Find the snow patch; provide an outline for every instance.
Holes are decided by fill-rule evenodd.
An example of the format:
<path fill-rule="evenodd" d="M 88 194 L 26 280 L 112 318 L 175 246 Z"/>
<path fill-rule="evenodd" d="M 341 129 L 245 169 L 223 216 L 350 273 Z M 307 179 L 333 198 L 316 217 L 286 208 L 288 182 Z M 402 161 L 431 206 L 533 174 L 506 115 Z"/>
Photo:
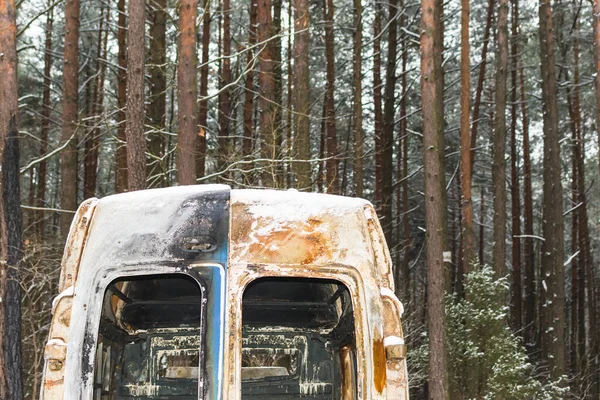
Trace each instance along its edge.
<path fill-rule="evenodd" d="M 74 296 L 74 287 L 75 286 L 71 285 L 64 290 L 52 300 L 51 314 L 54 315 L 56 308 L 58 305 L 61 299 L 65 297 L 70 297 Z"/>
<path fill-rule="evenodd" d="M 248 205 L 248 211 L 256 218 L 272 218 L 276 216 L 279 222 L 282 223 L 293 221 L 304 220 L 311 216 L 321 214 L 325 212 L 334 216 L 343 216 L 362 208 L 370 202 L 363 199 L 315 193 L 308 193 L 292 191 L 261 190 L 255 189 L 246 189 L 244 190 L 231 190 L 231 197 L 232 203 L 242 203 Z"/>
<path fill-rule="evenodd" d="M 384 347 L 387 347 L 397 345 L 404 345 L 405 343 L 404 339 L 400 337 L 396 336 L 389 336 L 384 338 Z"/>

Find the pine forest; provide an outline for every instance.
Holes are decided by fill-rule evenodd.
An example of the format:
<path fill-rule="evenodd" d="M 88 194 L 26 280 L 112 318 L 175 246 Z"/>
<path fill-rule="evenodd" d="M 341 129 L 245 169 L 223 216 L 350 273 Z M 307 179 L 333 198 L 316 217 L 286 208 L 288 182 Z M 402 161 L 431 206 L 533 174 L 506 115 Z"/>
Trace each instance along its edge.
<path fill-rule="evenodd" d="M 404 305 L 403 325 L 408 349 L 410 392 L 412 399 L 600 399 L 600 0 L 0 0 L 0 399 L 39 399 L 44 351 L 66 238 L 77 207 L 86 199 L 130 191 L 180 185 L 221 183 L 236 188 L 278 188 L 365 198 L 375 205 L 392 258 L 396 293 Z"/>

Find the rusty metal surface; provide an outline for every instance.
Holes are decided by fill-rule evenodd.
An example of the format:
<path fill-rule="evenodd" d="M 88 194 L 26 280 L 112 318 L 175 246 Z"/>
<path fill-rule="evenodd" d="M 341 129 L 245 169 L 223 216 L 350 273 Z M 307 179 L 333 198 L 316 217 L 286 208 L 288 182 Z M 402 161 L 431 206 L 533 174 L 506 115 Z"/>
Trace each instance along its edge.
<path fill-rule="evenodd" d="M 43 387 L 40 395 L 42 400 L 56 400 L 63 399 L 64 387 L 65 364 L 71 324 L 71 315 L 74 291 L 73 286 L 77 277 L 80 261 L 86 241 L 89 226 L 98 202 L 97 198 L 84 201 L 78 210 L 72 223 L 71 230 L 67 239 L 61 266 L 59 289 L 60 293 L 54 300 L 52 310 L 53 314 L 49 334 L 49 339 L 44 350 L 44 370 L 42 382 Z"/>
<path fill-rule="evenodd" d="M 82 205 L 74 221 L 65 252 L 61 274 L 61 292 L 74 285 L 75 298 L 79 290 L 91 290 L 97 276 L 118 276 L 114 267 L 138 264 L 139 271 L 144 271 L 144 265 L 186 260 L 187 254 L 178 250 L 188 245 L 176 238 L 194 236 L 194 240 L 212 226 L 214 235 L 228 234 L 229 249 L 223 248 L 216 261 L 227 267 L 225 300 L 223 377 L 224 381 L 222 400 L 240 399 L 242 339 L 241 302 L 244 289 L 250 282 L 260 277 L 303 277 L 337 280 L 350 289 L 356 325 L 357 381 L 357 400 L 408 399 L 406 365 L 405 360 L 387 361 L 385 343 L 387 337 L 403 337 L 400 323 L 401 305 L 395 297 L 390 256 L 375 212 L 371 204 L 364 200 L 327 195 L 265 190 L 233 190 L 221 185 L 192 187 L 183 187 L 117 195 Z M 63 296 L 56 305 L 48 342 L 42 399 L 49 400 L 79 398 L 74 386 L 64 398 L 64 360 L 75 360 L 83 352 L 92 352 L 94 344 L 82 336 L 85 328 L 71 323 L 74 296 Z M 215 197 L 210 205 L 222 210 L 224 201 L 229 209 L 229 231 L 216 220 L 198 218 L 199 194 L 210 190 L 228 192 L 224 198 Z M 76 315 L 81 321 L 86 312 L 87 303 L 78 301 Z M 76 385 L 82 378 L 70 376 L 67 384 Z"/>
<path fill-rule="evenodd" d="M 401 319 L 403 311 L 403 306 L 393 292 L 387 289 L 383 288 L 381 294 L 384 318 L 384 346 L 386 347 L 387 359 L 386 367 L 388 395 L 388 400 L 404 400 L 408 399 L 408 378 L 406 360 L 406 348 L 404 341 Z"/>
<path fill-rule="evenodd" d="M 354 369 L 355 359 L 353 361 L 352 350 L 349 346 L 345 346 L 340 349 L 340 354 L 342 366 L 342 398 L 346 400 L 354 400 L 354 390 L 356 383 L 357 377 Z"/>
<path fill-rule="evenodd" d="M 318 194 L 264 190 L 231 191 L 231 220 L 229 264 L 229 311 L 228 336 L 238 338 L 241 334 L 240 308 L 241 294 L 248 283 L 257 278 L 267 276 L 287 276 L 335 279 L 347 285 L 352 295 L 357 328 L 358 366 L 360 377 L 358 399 L 407 399 L 406 362 L 387 363 L 384 339 L 388 336 L 402 336 L 400 321 L 401 306 L 393 293 L 394 288 L 390 254 L 375 212 L 371 204 L 365 200 Z M 239 346 L 236 339 L 227 352 L 229 371 L 229 398 L 234 399 L 239 391 Z M 384 302 L 394 302 L 395 309 L 383 306 Z M 394 332 L 385 332 L 386 326 Z"/>
<path fill-rule="evenodd" d="M 85 201 L 81 204 L 72 222 L 69 234 L 66 241 L 63 257 L 61 264 L 61 271 L 59 285 L 59 293 L 63 291 L 68 287 L 73 285 L 77 277 L 78 269 L 88 232 L 89 226 L 99 199 L 93 198 Z"/>

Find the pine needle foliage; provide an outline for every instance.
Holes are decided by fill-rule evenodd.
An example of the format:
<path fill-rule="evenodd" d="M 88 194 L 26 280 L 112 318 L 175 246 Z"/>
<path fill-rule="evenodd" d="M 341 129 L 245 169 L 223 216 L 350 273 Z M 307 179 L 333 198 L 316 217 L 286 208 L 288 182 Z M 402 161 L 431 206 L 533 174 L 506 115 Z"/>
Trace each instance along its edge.
<path fill-rule="evenodd" d="M 495 280 L 493 269 L 489 266 L 477 267 L 466 277 L 464 299 L 455 294 L 446 296 L 446 311 L 450 392 L 450 397 L 454 399 L 515 400 L 544 400 L 565 399 L 569 389 L 564 387 L 564 379 L 553 381 L 538 379 L 534 366 L 528 358 L 520 337 L 512 332 L 508 324 L 509 309 L 500 299 L 506 298 L 509 282 L 506 276 Z M 422 347 L 411 351 L 411 364 L 413 369 L 417 369 L 427 362 L 428 343 L 424 339 Z"/>

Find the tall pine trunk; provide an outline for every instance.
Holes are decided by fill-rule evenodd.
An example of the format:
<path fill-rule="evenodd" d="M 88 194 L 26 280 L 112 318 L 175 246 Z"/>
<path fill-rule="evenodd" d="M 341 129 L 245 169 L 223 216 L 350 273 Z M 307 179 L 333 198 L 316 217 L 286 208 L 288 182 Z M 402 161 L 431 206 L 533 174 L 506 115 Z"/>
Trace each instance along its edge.
<path fill-rule="evenodd" d="M 327 193 L 338 193 L 339 189 L 338 164 L 338 159 L 337 155 L 338 151 L 337 140 L 335 114 L 335 69 L 334 46 L 334 13 L 333 0 L 323 0 L 323 4 L 325 19 L 325 44 L 326 66 L 326 94 L 325 101 L 326 115 L 325 119 L 326 135 L 326 152 L 327 158 L 326 163 L 326 187 Z"/>
<path fill-rule="evenodd" d="M 164 131 L 166 126 L 166 94 L 167 90 L 166 73 L 166 26 L 167 14 L 166 10 L 167 0 L 156 0 L 151 3 L 152 9 L 150 14 L 152 21 L 150 29 L 150 65 L 149 69 L 150 79 L 150 94 L 148 110 L 148 117 L 151 128 L 148 134 L 148 151 L 150 155 L 147 168 L 149 187 L 162 187 L 167 185 L 165 161 L 165 135 Z"/>
<path fill-rule="evenodd" d="M 178 103 L 178 117 L 177 168 L 177 179 L 179 185 L 190 185 L 196 183 L 196 159 L 197 109 L 197 76 L 196 67 L 197 63 L 196 48 L 196 32 L 197 0 L 182 0 L 180 4 L 180 14 L 179 27 L 180 31 L 179 50 L 179 60 L 177 69 Z"/>
<path fill-rule="evenodd" d="M 131 191 L 146 189 L 146 144 L 144 128 L 145 120 L 145 103 L 144 84 L 145 62 L 145 0 L 129 0 L 129 16 L 127 74 L 126 128 L 128 173 L 128 188 Z"/>
<path fill-rule="evenodd" d="M 495 116 L 494 125 L 492 179 L 493 187 L 493 233 L 492 262 L 497 277 L 503 276 L 506 270 L 506 186 L 505 153 L 506 131 L 506 110 L 508 55 L 508 0 L 498 0 L 498 28 L 497 65 L 495 73 L 496 79 L 495 102 Z"/>
<path fill-rule="evenodd" d="M 310 84 L 309 65 L 310 25 L 309 0 L 294 0 L 294 29 L 295 33 L 294 40 L 294 101 L 295 123 L 295 139 L 294 143 L 296 150 L 296 155 L 300 162 L 296 164 L 296 171 L 298 182 L 298 188 L 304 190 L 310 190 L 312 183 L 312 168 L 309 162 L 311 157 L 310 146 Z"/>
<path fill-rule="evenodd" d="M 199 113 L 199 133 L 197 143 L 196 176 L 200 178 L 205 176 L 206 152 L 206 133 L 208 128 L 207 124 L 208 118 L 208 79 L 209 65 L 210 27 L 211 16 L 210 11 L 210 0 L 204 0 L 203 7 L 203 20 L 202 43 L 202 52 L 200 72 L 200 90 Z"/>
<path fill-rule="evenodd" d="M 488 0 L 488 8 L 486 20 L 486 24 L 484 29 L 483 46 L 481 56 L 481 60 L 473 108 L 473 114 L 470 143 L 471 153 L 471 166 L 473 167 L 475 160 L 475 150 L 477 141 L 481 104 L 485 80 L 485 74 L 487 62 L 487 55 L 489 46 L 492 21 L 494 13 L 494 8 L 495 0 Z"/>
<path fill-rule="evenodd" d="M 375 203 L 378 208 L 381 206 L 382 194 L 382 127 L 383 114 L 382 111 L 382 90 L 381 69 L 381 36 L 382 32 L 381 19 L 382 10 L 380 1 L 375 0 L 375 10 L 373 34 L 374 38 L 373 43 L 373 80 L 374 124 L 375 156 Z"/>
<path fill-rule="evenodd" d="M 266 187 L 273 187 L 276 183 L 276 171 L 275 164 L 277 160 L 275 114 L 275 108 L 274 104 L 275 98 L 274 66 L 273 47 L 269 40 L 272 32 L 271 0 L 258 0 L 257 14 L 259 51 L 259 90 L 260 96 L 259 103 L 261 150 L 261 158 L 263 158 L 262 179 L 262 185 Z"/>
<path fill-rule="evenodd" d="M 353 37 L 354 41 L 353 52 L 353 88 L 354 138 L 353 179 L 354 177 L 354 190 L 357 197 L 362 197 L 364 190 L 364 178 L 363 169 L 364 145 L 362 119 L 362 115 L 363 111 L 362 106 L 362 0 L 354 0 L 354 33 Z"/>
<path fill-rule="evenodd" d="M 593 0 L 593 21 L 594 43 L 594 51 L 595 73 L 594 84 L 595 90 L 596 112 L 596 128 L 598 140 L 600 144 L 600 0 Z M 598 149 L 599 161 L 599 169 L 600 167 L 600 145 Z"/>
<path fill-rule="evenodd" d="M 444 150 L 444 133 L 443 72 L 441 52 L 443 47 L 441 31 L 442 0 L 421 0 L 421 83 L 423 122 L 423 140 L 424 162 L 426 245 L 428 329 L 430 353 L 429 358 L 429 395 L 432 399 L 443 400 L 448 398 L 448 379 L 446 353 L 444 292 L 444 269 L 443 254 L 447 246 L 447 222 L 446 209 L 447 201 L 445 185 Z"/>
<path fill-rule="evenodd" d="M 104 91 L 104 82 L 106 67 L 106 63 L 101 60 L 106 59 L 106 47 L 108 31 L 107 27 L 110 14 L 110 8 L 101 4 L 99 27 L 97 32 L 96 75 L 93 81 L 93 93 L 90 99 L 90 110 L 87 112 L 92 119 L 91 124 L 92 129 L 88 130 L 84 145 L 85 149 L 84 162 L 84 199 L 90 198 L 95 196 L 96 192 L 98 160 L 98 152 L 99 138 L 101 134 L 100 125 L 102 120 Z"/>
<path fill-rule="evenodd" d="M 542 225 L 543 235 L 541 273 L 543 278 L 540 302 L 545 306 L 541 307 L 541 357 L 548 365 L 551 378 L 556 379 L 565 373 L 565 311 L 564 240 L 563 205 L 561 179 L 560 147 L 559 142 L 557 96 L 552 15 L 550 0 L 542 0 L 539 9 L 540 28 L 539 26 L 542 82 L 543 121 L 544 139 L 543 176 L 543 220 Z"/>
<path fill-rule="evenodd" d="M 51 81 L 50 77 L 53 59 L 52 54 L 53 13 L 53 7 L 48 12 L 45 30 L 44 76 L 43 84 L 42 107 L 42 112 L 40 150 L 40 158 L 46 157 L 50 127 L 50 107 Z M 37 206 L 41 208 L 45 207 L 47 168 L 47 160 L 41 160 L 38 172 L 37 201 Z M 37 231 L 41 238 L 44 238 L 45 222 L 45 213 L 39 210 L 36 217 L 37 221 Z"/>
<path fill-rule="evenodd" d="M 402 37 L 401 72 L 401 80 L 402 88 L 400 104 L 400 122 L 398 156 L 398 178 L 400 183 L 398 186 L 398 235 L 400 246 L 398 252 L 399 264 L 399 276 L 400 282 L 397 282 L 397 287 L 402 297 L 408 304 L 410 299 L 410 268 L 409 263 L 410 259 L 411 237 L 409 217 L 408 171 L 408 152 L 409 142 L 408 138 L 407 107 L 408 85 L 407 73 L 408 59 L 409 41 L 405 33 Z M 400 28 L 404 30 L 406 23 L 406 18 L 403 12 L 400 18 Z M 404 1 L 401 6 L 404 7 Z"/>
<path fill-rule="evenodd" d="M 223 171 L 229 161 L 231 154 L 230 122 L 231 116 L 231 96 L 229 87 L 232 78 L 231 69 L 231 11 L 230 0 L 223 0 L 222 5 L 223 20 L 222 31 L 222 55 L 221 74 L 219 88 L 219 115 L 218 119 L 219 123 L 218 137 L 219 153 L 218 167 L 219 171 Z"/>
<path fill-rule="evenodd" d="M 536 322 L 536 293 L 535 270 L 535 256 L 533 232 L 533 206 L 531 160 L 531 156 L 529 134 L 529 123 L 526 99 L 525 72 L 523 62 L 520 62 L 519 69 L 519 89 L 521 108 L 521 118 L 523 142 L 523 191 L 524 205 L 523 209 L 524 221 L 524 233 L 525 237 L 523 241 L 524 269 L 524 276 L 523 287 L 524 291 L 523 320 L 524 330 L 523 335 L 525 344 L 528 348 L 532 348 L 535 342 Z"/>
<path fill-rule="evenodd" d="M 282 69 L 281 20 L 282 0 L 272 0 L 272 14 L 273 16 L 271 28 L 272 28 L 270 45 L 272 45 L 273 66 L 274 90 L 274 105 L 275 149 L 275 156 L 278 161 L 275 166 L 275 186 L 279 188 L 284 188 L 285 184 L 284 173 L 285 169 L 282 161 L 283 141 L 283 102 Z"/>
<path fill-rule="evenodd" d="M 19 169 L 18 91 L 16 35 L 17 31 L 15 5 L 13 0 L 0 0 L 0 83 L 0 155 L 1 166 L 0 185 L 0 276 L 0 399 L 22 400 L 23 395 L 21 341 L 21 295 L 18 264 L 21 258 L 22 245 L 21 238 L 22 227 L 20 206 Z"/>
<path fill-rule="evenodd" d="M 256 33 L 257 9 L 255 1 L 249 2 L 249 27 L 248 32 L 247 69 L 245 76 L 245 92 L 243 116 L 244 122 L 243 130 L 242 153 L 244 160 L 248 161 L 252 152 L 254 138 L 255 134 L 254 127 L 255 123 L 254 118 L 254 106 L 255 86 L 254 82 L 255 72 L 255 61 L 254 57 L 255 53 L 253 48 L 256 43 Z M 244 184 L 249 185 L 253 184 L 253 180 L 250 174 L 251 164 L 249 163 L 244 166 L 246 172 L 244 176 Z"/>
<path fill-rule="evenodd" d="M 117 103 L 118 107 L 117 118 L 117 139 L 118 137 L 117 150 L 116 193 L 127 191 L 128 186 L 127 159 L 126 136 L 126 96 L 127 74 L 127 43 L 126 38 L 127 26 L 126 28 L 127 20 L 125 12 L 125 0 L 118 0 L 118 28 L 117 32 L 118 54 L 117 89 Z"/>
<path fill-rule="evenodd" d="M 290 159 L 294 158 L 293 147 L 294 116 L 293 115 L 293 79 L 292 75 L 293 43 L 292 45 L 293 34 L 289 34 L 287 38 L 286 63 L 286 71 L 287 75 L 286 84 L 286 111 L 285 134 L 285 150 L 284 150 L 286 158 Z M 285 183 L 287 188 L 291 188 L 298 185 L 293 181 L 294 167 L 292 162 L 288 160 L 285 178 Z M 288 9 L 288 28 L 291 32 L 294 26 L 293 14 L 294 12 L 294 7 L 290 6 Z"/>
<path fill-rule="evenodd" d="M 395 107 L 396 65 L 397 51 L 397 28 L 398 0 L 390 0 L 388 11 L 390 20 L 388 26 L 388 53 L 386 67 L 386 74 L 383 122 L 383 132 L 381 140 L 381 147 L 382 201 L 380 214 L 383 230 L 386 237 L 387 243 L 392 244 L 393 221 L 392 221 L 393 181 L 393 154 Z"/>
<path fill-rule="evenodd" d="M 470 87 L 470 47 L 469 38 L 470 4 L 469 0 L 462 0 L 461 23 L 461 83 L 460 106 L 460 152 L 461 186 L 462 226 L 462 235 L 461 239 L 462 247 L 462 258 L 460 261 L 463 273 L 469 273 L 475 256 L 474 243 L 473 210 L 471 197 L 472 195 L 471 185 L 472 179 L 472 169 L 470 143 L 470 114 L 471 110 Z"/>
<path fill-rule="evenodd" d="M 518 33 L 518 0 L 513 0 L 512 15 L 511 61 L 511 113 L 510 142 L 511 164 L 511 211 L 512 265 L 511 312 L 512 327 L 515 332 L 521 332 L 522 305 L 521 251 L 521 219 L 520 186 L 518 175 L 518 171 L 517 134 L 516 136 L 518 106 L 517 99 L 517 80 L 519 49 L 517 41 Z"/>
<path fill-rule="evenodd" d="M 75 212 L 77 205 L 77 139 L 78 117 L 78 72 L 79 64 L 78 60 L 79 52 L 80 0 L 67 0 L 65 8 L 65 27 L 64 50 L 62 116 L 63 122 L 61 140 L 61 144 L 67 144 L 61 154 L 61 209 Z M 66 239 L 74 213 L 64 212 L 60 216 L 60 235 Z"/>

